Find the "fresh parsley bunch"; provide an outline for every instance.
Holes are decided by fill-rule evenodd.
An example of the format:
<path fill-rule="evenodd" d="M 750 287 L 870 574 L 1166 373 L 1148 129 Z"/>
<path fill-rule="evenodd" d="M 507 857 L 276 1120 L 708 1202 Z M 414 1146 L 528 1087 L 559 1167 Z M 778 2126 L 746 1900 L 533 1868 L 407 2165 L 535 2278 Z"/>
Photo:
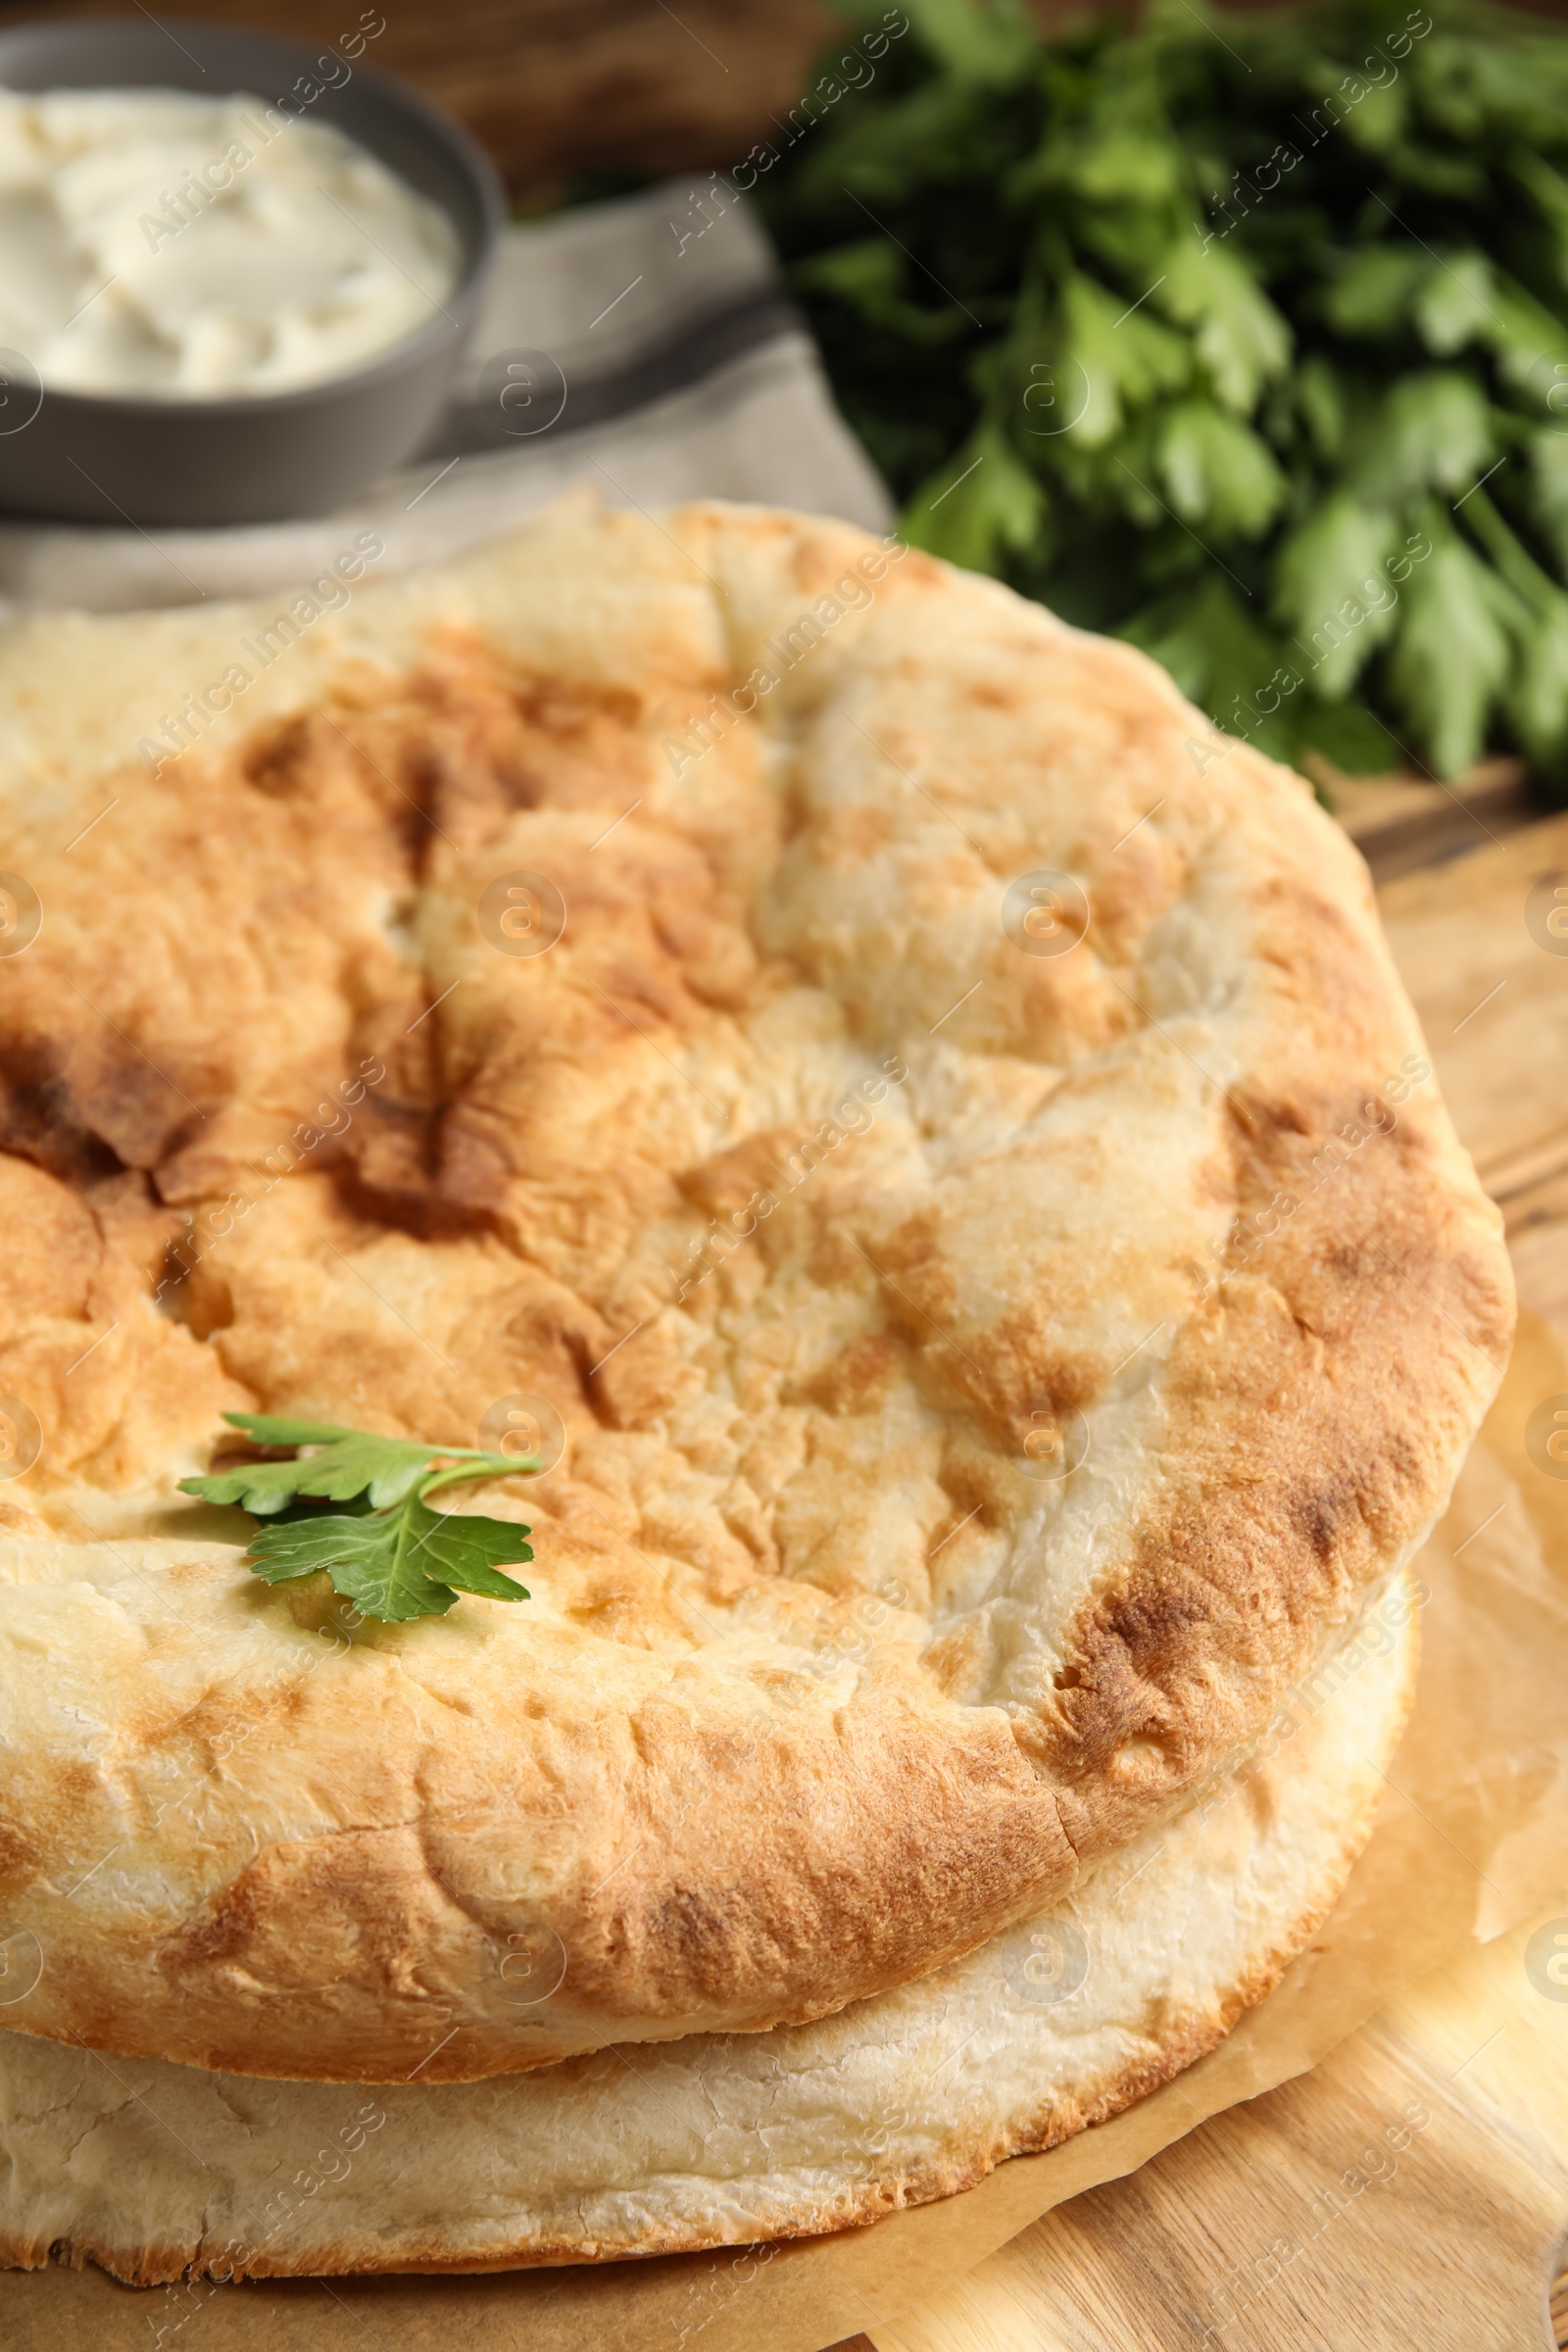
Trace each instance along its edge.
<path fill-rule="evenodd" d="M 462 1591 L 511 1602 L 530 1598 L 528 1591 L 498 1568 L 533 1559 L 526 1527 L 482 1516 L 445 1513 L 429 1509 L 428 1496 L 451 1485 L 534 1471 L 538 1461 L 379 1436 L 333 1425 L 272 1416 L 229 1413 L 222 1416 L 263 1448 L 315 1448 L 291 1460 L 247 1462 L 213 1475 L 180 1480 L 180 1491 L 215 1504 L 238 1504 L 267 1523 L 251 1538 L 246 1558 L 270 1585 L 326 1570 L 336 1592 L 354 1601 L 367 1616 L 389 1622 L 446 1613 Z M 343 1506 L 335 1512 L 321 1509 L 322 1499 Z"/>
<path fill-rule="evenodd" d="M 1298 13 L 1199 18 L 1189 0 L 1160 0 L 1135 32 L 1102 23 L 1048 42 L 1014 0 L 904 0 L 913 24 L 866 89 L 833 112 L 760 181 L 758 194 L 822 347 L 840 404 L 901 498 L 909 539 L 1148 648 L 1220 726 L 1289 760 L 1313 745 L 1349 769 L 1387 769 L 1411 753 L 1452 776 L 1489 745 L 1519 746 L 1541 772 L 1568 780 L 1568 33 L 1534 19 L 1439 0 L 1339 0 Z"/>

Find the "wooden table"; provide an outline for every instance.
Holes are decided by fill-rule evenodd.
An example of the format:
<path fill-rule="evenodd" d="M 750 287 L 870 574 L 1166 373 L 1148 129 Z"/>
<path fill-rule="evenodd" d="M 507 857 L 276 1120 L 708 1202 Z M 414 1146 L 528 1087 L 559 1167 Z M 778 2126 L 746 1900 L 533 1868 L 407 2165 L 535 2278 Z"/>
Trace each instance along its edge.
<path fill-rule="evenodd" d="M 1568 1913 L 1568 1853 L 1556 1904 L 1389 2006 L 1306 2076 L 1217 2117 L 1133 2174 L 1057 2208 L 934 2300 L 854 2341 L 855 2352 L 1530 2352 L 1568 2344 L 1568 2003 L 1544 1999 L 1525 1969 L 1531 1931 Z M 1522 1301 L 1568 1333 L 1568 956 L 1541 944 L 1542 881 L 1568 868 L 1568 815 L 1533 822 L 1516 772 L 1495 763 L 1459 796 L 1366 787 L 1345 793 L 1343 812 L 1387 879 L 1380 891 L 1386 923 L 1458 1128 L 1505 1215 Z M 1417 2097 L 1435 2119 L 1389 2186 L 1364 2194 L 1329 2229 L 1322 2202 L 1387 2117 Z"/>
<path fill-rule="evenodd" d="M 442 0 L 442 6 L 370 5 L 359 0 L 203 0 L 178 12 L 294 35 L 329 47 L 379 16 L 385 28 L 365 47 L 364 59 L 407 77 L 466 123 L 493 154 L 514 198 L 528 207 L 552 201 L 584 174 L 676 174 L 733 168 L 798 98 L 812 56 L 842 29 L 825 0 Z M 59 16 L 150 15 L 138 0 L 3 0 L 0 25 Z M 1086 0 L 1032 0 L 1033 12 L 1046 24 L 1083 15 Z M 1103 13 L 1134 16 L 1143 0 L 1087 0 Z M 1230 5 L 1274 6 L 1285 0 L 1229 0 Z M 1525 0 L 1549 12 L 1558 0 Z"/>
<path fill-rule="evenodd" d="M 380 18 L 383 27 L 363 49 L 363 62 L 402 74 L 465 122 L 492 153 L 514 199 L 529 207 L 556 201 L 570 182 L 600 172 L 655 176 L 734 167 L 799 96 L 809 59 L 834 30 L 828 11 L 815 0 L 442 0 L 440 7 L 344 0 L 204 0 L 172 13 L 293 35 L 331 48 Z M 153 15 L 134 0 L 3 0 L 0 28 L 49 16 Z"/>

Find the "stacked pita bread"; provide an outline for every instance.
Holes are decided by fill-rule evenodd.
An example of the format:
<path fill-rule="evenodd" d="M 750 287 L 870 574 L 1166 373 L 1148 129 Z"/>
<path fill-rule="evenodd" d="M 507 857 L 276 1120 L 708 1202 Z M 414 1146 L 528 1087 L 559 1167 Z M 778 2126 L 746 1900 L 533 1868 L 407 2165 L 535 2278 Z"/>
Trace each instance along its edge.
<path fill-rule="evenodd" d="M 1357 859 L 1297 779 L 1211 736 L 1156 668 L 985 583 L 831 523 L 706 506 L 655 519 L 571 505 L 449 566 L 268 608 L 37 624 L 0 646 L 1 768 L 19 953 L 0 957 L 0 1182 L 9 1214 L 0 1379 L 22 1476 L 1 1487 L 0 1980 L 0 2252 L 31 2264 L 56 2246 L 132 2277 L 571 2261 L 826 2229 L 952 2188 L 1125 2104 L 1215 2040 L 1326 1915 L 1359 1843 L 1407 1701 L 1414 1643 L 1399 1572 L 1437 1514 L 1502 1367 L 1512 1307 L 1498 1227 L 1438 1102 Z M 456 1446 L 526 1427 L 546 1465 L 468 1503 L 532 1526 L 531 1597 L 390 1627 L 357 1620 L 319 1579 L 269 1589 L 244 1564 L 244 1519 L 179 1501 L 231 1409 L 291 1412 Z M 261 2194 L 293 2151 L 315 2187 L 273 2217 Z"/>

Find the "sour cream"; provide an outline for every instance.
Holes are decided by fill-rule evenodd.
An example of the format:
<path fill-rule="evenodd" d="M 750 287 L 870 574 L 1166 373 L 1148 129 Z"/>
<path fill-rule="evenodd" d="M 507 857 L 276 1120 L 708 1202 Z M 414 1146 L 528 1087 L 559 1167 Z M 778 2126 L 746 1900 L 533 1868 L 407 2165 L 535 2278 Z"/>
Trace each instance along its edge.
<path fill-rule="evenodd" d="M 449 300 L 461 271 L 458 239 L 447 217 L 355 142 L 327 123 L 246 94 L 214 99 L 169 90 L 0 92 L 0 342 L 26 355 L 45 387 L 81 393 L 196 399 L 275 393 L 353 370 L 404 338 Z"/>

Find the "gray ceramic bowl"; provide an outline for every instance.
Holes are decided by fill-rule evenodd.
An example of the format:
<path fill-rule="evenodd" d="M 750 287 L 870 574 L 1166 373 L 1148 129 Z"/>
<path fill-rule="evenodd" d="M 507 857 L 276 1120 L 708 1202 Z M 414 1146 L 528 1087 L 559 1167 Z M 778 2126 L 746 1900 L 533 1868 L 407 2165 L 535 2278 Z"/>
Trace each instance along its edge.
<path fill-rule="evenodd" d="M 317 514 L 349 502 L 384 469 L 413 455 L 443 407 L 477 310 L 502 216 L 502 192 L 491 165 L 468 135 L 404 85 L 366 64 L 300 41 L 188 20 L 77 19 L 24 25 L 0 34 L 0 84 L 20 90 L 162 86 L 217 94 L 247 90 L 273 104 L 306 75 L 318 88 L 328 71 L 338 79 L 303 108 L 304 119 L 327 122 L 355 139 L 447 214 L 457 230 L 463 259 L 457 289 L 420 328 L 361 368 L 295 391 L 245 399 L 169 400 L 92 396 L 43 389 L 25 354 L 0 353 L 0 510 L 45 517 L 108 523 L 217 525 Z"/>

